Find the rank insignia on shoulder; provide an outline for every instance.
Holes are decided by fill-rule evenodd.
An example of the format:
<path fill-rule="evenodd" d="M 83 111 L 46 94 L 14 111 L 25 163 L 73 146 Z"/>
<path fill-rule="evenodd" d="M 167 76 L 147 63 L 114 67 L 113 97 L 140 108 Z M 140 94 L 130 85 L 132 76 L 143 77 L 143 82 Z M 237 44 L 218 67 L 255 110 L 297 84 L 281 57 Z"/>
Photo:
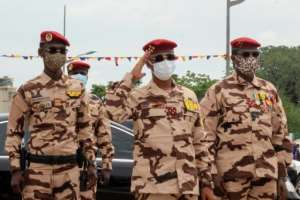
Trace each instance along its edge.
<path fill-rule="evenodd" d="M 196 112 L 200 110 L 200 106 L 199 106 L 198 102 L 195 102 L 189 99 L 185 99 L 184 102 L 185 108 L 189 111 Z"/>
<path fill-rule="evenodd" d="M 68 92 L 67 90 L 67 95 L 72 98 L 76 98 L 80 96 L 81 96 L 82 93 L 81 90 L 69 90 Z"/>

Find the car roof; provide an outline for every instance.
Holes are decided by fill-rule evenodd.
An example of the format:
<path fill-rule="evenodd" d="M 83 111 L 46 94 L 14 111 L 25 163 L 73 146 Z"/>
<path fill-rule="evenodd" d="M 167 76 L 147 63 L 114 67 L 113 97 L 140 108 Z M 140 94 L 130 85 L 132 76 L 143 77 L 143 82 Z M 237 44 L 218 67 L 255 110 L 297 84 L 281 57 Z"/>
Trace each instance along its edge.
<path fill-rule="evenodd" d="M 3 121 L 9 120 L 8 119 L 8 113 L 0 113 L 0 122 Z"/>

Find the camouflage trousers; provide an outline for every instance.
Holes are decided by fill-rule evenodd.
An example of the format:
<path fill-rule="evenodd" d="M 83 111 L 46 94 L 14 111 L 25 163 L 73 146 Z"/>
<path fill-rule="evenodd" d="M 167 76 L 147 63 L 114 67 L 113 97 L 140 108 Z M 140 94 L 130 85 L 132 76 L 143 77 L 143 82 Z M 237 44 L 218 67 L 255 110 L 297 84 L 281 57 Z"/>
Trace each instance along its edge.
<path fill-rule="evenodd" d="M 135 196 L 135 200 L 198 200 L 199 195 L 187 194 L 150 194 L 148 193 L 144 194 L 140 194 L 136 193 Z"/>
<path fill-rule="evenodd" d="M 217 199 L 228 200 L 274 200 L 276 199 L 277 187 L 277 180 L 268 178 L 259 178 L 255 179 L 239 179 L 232 181 L 226 181 L 224 184 L 225 189 L 226 193 L 226 197 L 220 197 Z"/>
<path fill-rule="evenodd" d="M 31 163 L 30 168 L 26 170 L 25 177 L 25 181 L 24 188 L 22 192 L 22 196 L 23 200 L 79 200 L 79 168 L 75 165 L 57 165 L 53 166 L 41 164 Z"/>

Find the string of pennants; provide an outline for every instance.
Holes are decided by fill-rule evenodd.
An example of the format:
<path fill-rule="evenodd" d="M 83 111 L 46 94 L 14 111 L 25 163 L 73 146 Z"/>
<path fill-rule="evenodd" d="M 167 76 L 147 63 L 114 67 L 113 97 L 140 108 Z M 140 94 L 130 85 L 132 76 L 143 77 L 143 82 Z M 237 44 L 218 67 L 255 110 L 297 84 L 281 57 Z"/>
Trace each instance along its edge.
<path fill-rule="evenodd" d="M 137 60 L 141 57 L 134 56 L 124 57 L 125 56 L 113 57 L 109 56 L 105 57 L 93 56 L 83 56 L 77 57 L 69 56 L 67 57 L 69 61 L 75 60 L 90 61 L 100 61 L 104 60 L 107 61 L 111 61 L 115 62 L 115 65 L 118 66 L 120 61 L 122 61 L 126 60 L 130 62 L 133 60 Z M 183 56 L 177 56 L 178 60 L 181 61 L 185 62 L 186 61 L 204 59 L 209 60 L 212 58 L 221 58 L 226 59 L 226 54 L 221 54 L 223 55 L 203 55 Z M 30 60 L 34 59 L 39 58 L 39 56 L 33 55 L 29 55 L 9 54 L 3 54 L 5 55 L 0 55 L 0 57 L 9 58 L 20 58 L 26 60 Z"/>

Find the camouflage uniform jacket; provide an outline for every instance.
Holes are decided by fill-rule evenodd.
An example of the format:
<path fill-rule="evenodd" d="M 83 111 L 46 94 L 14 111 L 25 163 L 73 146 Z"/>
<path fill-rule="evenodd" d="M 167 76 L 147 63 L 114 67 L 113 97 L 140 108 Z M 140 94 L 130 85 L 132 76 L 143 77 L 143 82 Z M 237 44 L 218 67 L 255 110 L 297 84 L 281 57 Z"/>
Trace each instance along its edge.
<path fill-rule="evenodd" d="M 20 169 L 20 146 L 24 133 L 24 126 L 26 121 L 30 135 L 28 143 L 28 150 L 31 154 L 40 155 L 56 155 L 60 156 L 67 155 L 75 155 L 79 142 L 85 143 L 84 150 L 88 159 L 93 160 L 95 153 L 93 149 L 90 121 L 87 100 L 83 86 L 80 82 L 74 79 L 70 79 L 64 75 L 57 81 L 53 80 L 44 73 L 27 82 L 18 89 L 17 93 L 12 102 L 8 123 L 5 148 L 8 153 L 10 160 L 11 171 Z"/>
<path fill-rule="evenodd" d="M 198 102 L 195 93 L 188 89 L 175 84 L 173 90 L 169 93 L 161 89 L 152 81 L 147 86 L 133 89 L 132 76 L 129 72 L 121 82 L 115 84 L 108 92 L 106 98 L 106 104 L 109 117 L 116 121 L 124 121 L 130 118 L 134 121 L 134 148 L 133 152 L 134 164 L 132 177 L 131 190 L 138 193 L 149 193 L 172 194 L 176 193 L 191 194 L 199 194 L 199 175 L 204 177 L 210 179 L 208 158 L 208 154 L 201 143 L 203 137 L 203 133 L 201 125 Z M 188 109 L 184 102 L 189 104 Z"/>
<path fill-rule="evenodd" d="M 89 106 L 91 118 L 92 127 L 98 149 L 100 150 L 102 159 L 102 168 L 107 169 L 112 169 L 112 161 L 114 154 L 114 148 L 112 142 L 112 138 L 110 124 L 109 119 L 105 117 L 105 108 L 100 98 L 95 95 L 91 93 L 89 95 Z"/>
<path fill-rule="evenodd" d="M 270 83 L 257 77 L 250 83 L 246 82 L 235 73 L 232 75 L 217 83 L 209 89 L 200 104 L 204 117 L 204 126 L 207 132 L 207 142 L 209 146 L 210 155 L 215 159 L 215 163 L 219 174 L 226 180 L 231 180 L 237 178 L 246 178 L 261 177 L 278 178 L 278 171 L 280 176 L 285 176 L 285 169 L 291 162 L 291 143 L 287 136 L 287 122 L 285 113 L 275 87 Z"/>

